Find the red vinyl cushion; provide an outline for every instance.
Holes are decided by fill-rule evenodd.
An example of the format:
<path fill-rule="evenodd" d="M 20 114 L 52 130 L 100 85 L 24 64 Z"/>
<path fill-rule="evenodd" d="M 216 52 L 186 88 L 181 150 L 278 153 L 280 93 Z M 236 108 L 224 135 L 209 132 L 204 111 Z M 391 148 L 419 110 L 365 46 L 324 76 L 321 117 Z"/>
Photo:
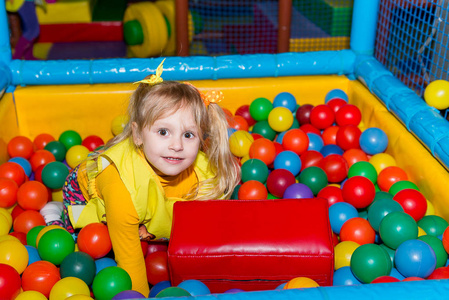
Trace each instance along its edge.
<path fill-rule="evenodd" d="M 186 279 L 196 279 L 205 283 L 212 292 L 223 292 L 232 288 L 240 288 L 244 290 L 262 290 L 273 289 L 282 283 L 296 277 L 309 277 L 322 286 L 331 285 L 334 265 L 334 256 L 331 230 L 328 215 L 328 202 L 322 198 L 309 199 L 249 200 L 221 200 L 177 202 L 174 207 L 173 226 L 168 251 L 168 258 L 170 277 L 173 287 Z"/>

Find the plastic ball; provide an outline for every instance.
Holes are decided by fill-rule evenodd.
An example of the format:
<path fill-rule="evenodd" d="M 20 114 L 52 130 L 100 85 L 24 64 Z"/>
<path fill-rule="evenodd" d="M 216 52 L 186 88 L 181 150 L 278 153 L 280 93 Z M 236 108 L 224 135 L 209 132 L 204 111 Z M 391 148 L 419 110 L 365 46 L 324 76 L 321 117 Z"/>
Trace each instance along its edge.
<path fill-rule="evenodd" d="M 300 129 L 292 129 L 287 131 L 284 135 L 282 142 L 282 147 L 286 150 L 292 151 L 298 155 L 300 155 L 306 151 L 308 150 L 309 144 L 309 139 L 306 133 Z"/>
<path fill-rule="evenodd" d="M 343 198 L 341 189 L 337 187 L 328 185 L 320 190 L 317 195 L 317 197 L 319 197 L 327 199 L 328 201 L 329 206 L 339 202 L 343 202 L 344 200 Z"/>
<path fill-rule="evenodd" d="M 340 155 L 332 154 L 327 156 L 320 160 L 318 167 L 322 168 L 326 172 L 328 179 L 329 183 L 338 183 L 342 181 L 347 177 L 348 171 L 348 165 L 345 159 Z"/>
<path fill-rule="evenodd" d="M 72 168 L 74 168 L 80 164 L 80 163 L 86 159 L 89 153 L 89 149 L 86 147 L 82 145 L 73 145 L 66 153 L 66 161 L 68 165 Z"/>
<path fill-rule="evenodd" d="M 310 122 L 310 114 L 314 106 L 310 104 L 303 104 L 305 105 L 301 105 L 296 111 L 296 118 L 298 121 L 300 125 L 307 124 L 311 123 Z"/>
<path fill-rule="evenodd" d="M 356 125 L 348 124 L 350 125 L 340 125 L 339 129 L 338 129 L 336 137 L 336 144 L 344 150 L 347 150 L 355 148 L 355 149 L 360 148 L 359 141 L 360 136 L 362 132 L 361 131 Z"/>
<path fill-rule="evenodd" d="M 335 115 L 332 109 L 327 105 L 320 104 L 322 105 L 318 105 L 313 108 L 310 114 L 310 123 L 315 127 L 319 129 L 324 129 L 329 127 L 334 123 L 335 119 Z"/>
<path fill-rule="evenodd" d="M 273 106 L 274 108 L 279 107 L 283 107 L 288 108 L 293 114 L 297 108 L 297 103 L 296 99 L 291 93 L 287 92 L 282 92 L 278 94 L 274 98 L 273 102 Z"/>
<path fill-rule="evenodd" d="M 87 253 L 80 251 L 69 253 L 61 262 L 60 269 L 60 273 L 62 278 L 69 277 L 76 277 L 84 281 L 89 287 L 92 283 L 96 274 L 96 267 L 94 259 Z"/>
<path fill-rule="evenodd" d="M 360 285 L 363 283 L 357 279 L 352 272 L 350 267 L 349 266 L 345 266 L 345 267 L 340 268 L 334 272 L 333 277 L 333 286 L 343 286 Z"/>
<path fill-rule="evenodd" d="M 65 299 L 71 296 L 76 295 L 81 295 L 90 296 L 90 292 L 89 288 L 84 281 L 78 278 L 72 277 L 66 277 L 56 282 L 50 292 L 49 300 L 56 300 Z"/>
<path fill-rule="evenodd" d="M 87 225 L 81 229 L 78 235 L 77 243 L 80 251 L 82 251 L 90 255 L 93 259 L 97 259 L 102 257 L 109 253 L 112 248 L 112 244 L 110 238 L 108 229 L 106 225 L 102 223 L 92 223 Z"/>
<path fill-rule="evenodd" d="M 307 133 L 307 135 L 309 139 L 309 144 L 307 149 L 308 151 L 312 150 L 317 151 L 319 152 L 322 148 L 324 146 L 324 142 L 320 135 L 318 135 L 314 133 Z"/>
<path fill-rule="evenodd" d="M 249 109 L 252 118 L 257 121 L 264 121 L 268 119 L 269 114 L 273 108 L 273 105 L 270 100 L 267 99 L 262 97 L 256 99 L 251 102 Z"/>
<path fill-rule="evenodd" d="M 378 245 L 374 244 L 364 244 L 357 248 L 353 253 L 351 258 L 350 267 L 353 273 L 357 279 L 364 283 L 369 283 L 376 278 L 382 276 L 386 276 L 390 274 L 392 267 L 391 259 L 385 250 Z"/>
<path fill-rule="evenodd" d="M 406 213 L 413 217 L 414 221 L 419 221 L 423 217 L 424 217 L 427 210 L 427 202 L 424 196 L 418 191 L 414 189 L 403 189 L 394 195 L 393 199 L 401 205 Z"/>
<path fill-rule="evenodd" d="M 57 230 L 64 230 L 66 229 L 58 225 L 49 225 L 47 226 L 43 226 L 43 228 L 42 228 L 35 233 L 36 235 L 35 241 L 34 242 L 37 249 L 39 242 L 43 235 L 49 231 L 56 229 Z M 34 226 L 30 231 L 33 230 L 34 230 L 35 227 Z M 41 226 L 36 226 L 36 227 L 40 227 Z"/>
<path fill-rule="evenodd" d="M 397 166 L 390 166 L 385 168 L 378 174 L 377 183 L 381 191 L 389 191 L 393 184 L 400 181 L 405 181 L 409 178 L 408 177 L 405 171 L 401 168 Z"/>
<path fill-rule="evenodd" d="M 266 164 L 261 160 L 257 159 L 248 159 L 241 167 L 241 176 L 242 182 L 245 182 L 251 180 L 256 180 L 262 183 L 265 183 L 267 179 L 268 175 L 268 168 Z"/>
<path fill-rule="evenodd" d="M 58 268 L 50 262 L 41 260 L 33 263 L 28 266 L 25 270 L 22 275 L 22 287 L 24 291 L 37 291 L 41 293 L 48 298 L 51 290 L 53 287 L 61 278 Z"/>
<path fill-rule="evenodd" d="M 111 131 L 114 136 L 118 135 L 119 134 L 123 131 L 129 120 L 128 116 L 124 115 L 119 115 L 112 120 L 111 125 Z"/>
<path fill-rule="evenodd" d="M 392 276 L 386 275 L 388 276 L 382 276 L 378 277 L 371 281 L 371 283 L 386 283 L 393 282 L 397 282 L 401 281 L 399 279 Z"/>
<path fill-rule="evenodd" d="M 418 221 L 418 226 L 423 229 L 426 233 L 426 234 L 438 237 L 444 234 L 445 229 L 449 226 L 448 222 L 446 220 L 439 216 L 433 215 L 427 215 Z"/>
<path fill-rule="evenodd" d="M 151 298 L 155 297 L 159 292 L 169 287 L 171 287 L 171 285 L 170 281 L 166 280 L 168 281 L 161 281 L 154 285 L 150 290 L 149 296 L 147 297 Z"/>
<path fill-rule="evenodd" d="M 51 189 L 58 189 L 62 188 L 65 182 L 66 178 L 69 174 L 69 169 L 64 163 L 57 161 L 53 162 L 49 162 L 42 170 L 42 180 L 45 185 Z"/>
<path fill-rule="evenodd" d="M 291 185 L 295 183 L 295 176 L 289 171 L 285 169 L 276 169 L 271 172 L 268 176 L 267 181 L 267 188 L 270 193 L 276 197 L 281 198 L 284 194 L 285 190 Z"/>
<path fill-rule="evenodd" d="M 25 181 L 26 175 L 24 170 L 21 166 L 16 163 L 12 162 L 6 162 L 2 164 L 0 164 L 0 178 L 6 178 L 14 180 L 17 184 L 19 186 Z"/>
<path fill-rule="evenodd" d="M 8 142 L 7 147 L 7 151 L 10 157 L 21 157 L 27 159 L 29 159 L 33 153 L 34 152 L 34 148 L 33 143 L 28 137 L 22 136 L 15 136 Z"/>
<path fill-rule="evenodd" d="M 243 183 L 238 191 L 238 199 L 243 200 L 255 200 L 266 199 L 268 195 L 268 192 L 264 184 L 258 181 L 254 180 L 250 180 Z"/>
<path fill-rule="evenodd" d="M 326 93 L 325 99 L 325 103 L 329 103 L 327 102 L 333 99 L 338 98 L 345 100 L 347 102 L 348 102 L 348 98 L 347 93 L 340 89 L 333 89 Z"/>
<path fill-rule="evenodd" d="M 66 256 L 75 251 L 75 243 L 70 233 L 65 230 L 50 230 L 43 235 L 40 240 L 38 244 L 38 252 L 41 258 L 52 263 L 56 265 L 60 265 Z"/>
<path fill-rule="evenodd" d="M 426 279 L 449 279 L 449 267 L 439 267 L 435 269 Z M 420 278 L 418 277 L 412 277 L 415 278 Z M 421 277 L 420 279 L 422 279 Z"/>
<path fill-rule="evenodd" d="M 350 104 L 345 104 L 347 105 L 343 105 L 336 113 L 335 116 L 335 120 L 338 126 L 342 126 L 349 125 L 358 126 L 361 121 L 362 115 L 360 110 L 357 106 Z"/>
<path fill-rule="evenodd" d="M 330 107 L 331 107 L 335 114 L 338 111 L 342 106 L 347 104 L 347 101 L 343 100 L 345 99 L 338 98 L 334 98 L 325 103 L 326 104 Z"/>
<path fill-rule="evenodd" d="M 406 180 L 400 180 L 402 181 L 398 181 L 391 185 L 390 189 L 388 191 L 389 194 L 395 195 L 400 191 L 406 189 L 414 189 L 418 191 L 419 191 L 419 188 L 413 182 Z"/>
<path fill-rule="evenodd" d="M 38 211 L 44 207 L 48 200 L 48 191 L 45 185 L 37 181 L 29 181 L 22 184 L 19 188 L 17 194 L 17 201 L 20 206 L 26 210 L 34 210 Z"/>
<path fill-rule="evenodd" d="M 159 292 L 155 297 L 156 298 L 175 297 L 186 297 L 191 296 L 189 292 L 182 288 L 178 287 L 168 287 Z"/>
<path fill-rule="evenodd" d="M 435 269 L 436 265 L 436 256 L 434 250 L 426 243 L 420 240 L 414 239 L 404 241 L 404 242 L 400 244 L 396 250 L 395 257 L 395 263 L 396 267 L 400 273 L 406 277 L 410 277 L 414 276 L 424 278 L 428 277 Z"/>
<path fill-rule="evenodd" d="M 327 186 L 328 182 L 326 173 L 320 168 L 315 166 L 310 166 L 312 167 L 305 168 L 299 175 L 298 182 L 304 184 L 310 188 L 312 192 L 315 197 L 319 192 L 321 190 Z"/>
<path fill-rule="evenodd" d="M 384 217 L 380 224 L 379 231 L 380 236 L 385 245 L 393 249 L 397 249 L 399 245 L 408 240 L 415 239 L 418 237 L 418 227 L 414 219 L 409 215 L 404 212 L 391 212 Z"/>
<path fill-rule="evenodd" d="M 343 241 L 337 244 L 334 249 L 334 265 L 335 263 L 334 269 L 337 270 L 343 267 L 350 266 L 350 263 L 351 257 L 354 251 L 361 245 L 356 242 L 352 241 L 347 240 L 349 241 Z"/>
<path fill-rule="evenodd" d="M 99 147 L 104 145 L 105 144 L 103 140 L 103 139 L 98 136 L 94 135 L 89 135 L 91 136 L 88 136 L 82 140 L 82 144 L 81 145 L 85 146 L 89 151 L 93 151 Z"/>
<path fill-rule="evenodd" d="M 251 126 L 255 124 L 256 122 L 251 116 L 250 112 L 249 111 L 249 105 L 241 105 L 235 112 L 235 116 L 240 116 L 244 118 L 247 122 L 248 126 Z"/>
<path fill-rule="evenodd" d="M 12 240 L 5 240 L 0 243 L 0 264 L 5 264 L 9 265 L 15 269 L 19 274 L 22 274 L 28 264 L 28 252 L 25 247 L 21 242 L 16 239 Z"/>
<path fill-rule="evenodd" d="M 15 268 L 9 265 L 4 263 L 0 263 L 0 294 L 3 299 L 15 299 L 19 294 L 21 290 L 21 279 L 20 275 Z"/>
<path fill-rule="evenodd" d="M 274 144 L 272 141 L 265 138 L 260 138 L 255 140 L 254 140 L 249 149 L 249 157 L 253 159 L 258 159 L 264 162 L 267 166 L 274 162 L 274 161 L 276 154 L 276 148 Z"/>
<path fill-rule="evenodd" d="M 300 155 L 301 165 L 301 171 L 308 167 L 314 166 L 318 166 L 319 162 L 322 160 L 323 156 L 320 152 L 313 150 L 309 150 Z"/>
<path fill-rule="evenodd" d="M 113 297 L 112 296 L 112 300 L 124 300 L 135 299 L 139 299 L 146 298 L 145 296 L 138 292 L 133 290 L 126 290 L 120 292 Z"/>
<path fill-rule="evenodd" d="M 301 199 L 314 198 L 313 192 L 312 191 L 307 185 L 300 183 L 295 183 L 291 185 L 286 189 L 282 198 L 287 199 Z"/>
<path fill-rule="evenodd" d="M 25 247 L 28 253 L 29 258 L 28 261 L 28 266 L 35 262 L 40 261 L 41 261 L 41 259 L 38 253 L 38 251 L 34 246 L 26 245 L 25 245 Z"/>
<path fill-rule="evenodd" d="M 368 178 L 361 176 L 355 176 L 347 179 L 345 183 L 342 188 L 342 194 L 345 201 L 351 204 L 355 207 L 359 209 L 364 208 L 371 204 L 374 199 L 375 195 L 375 189 L 374 185 Z"/>
<path fill-rule="evenodd" d="M 23 169 L 26 175 L 27 176 L 29 177 L 30 176 L 32 172 L 32 168 L 30 163 L 29 160 L 26 159 L 22 157 L 13 157 L 8 160 L 9 162 L 13 162 L 20 165 Z"/>
<path fill-rule="evenodd" d="M 364 151 L 360 149 L 349 149 L 344 152 L 342 156 L 347 162 L 349 167 L 350 167 L 354 164 L 361 161 L 365 161 L 365 162 L 369 161 L 368 157 Z"/>
<path fill-rule="evenodd" d="M 324 143 L 324 145 L 334 144 L 335 145 L 337 144 L 336 137 L 339 127 L 337 126 L 331 126 L 325 129 L 324 129 L 321 135 Z"/>
<path fill-rule="evenodd" d="M 148 282 L 153 285 L 163 281 L 169 281 L 168 268 L 168 259 L 167 252 L 163 251 L 157 251 L 147 255 L 145 259 L 146 271 Z"/>
<path fill-rule="evenodd" d="M 426 243 L 432 248 L 435 254 L 436 258 L 436 268 L 444 267 L 445 266 L 448 259 L 448 254 L 445 250 L 442 242 L 438 237 L 429 235 L 423 235 L 418 237 L 418 240 L 424 241 Z"/>
<path fill-rule="evenodd" d="M 176 286 L 185 290 L 190 293 L 191 296 L 196 296 L 207 295 L 211 293 L 208 287 L 202 282 L 198 280 L 192 280 L 185 280 Z"/>
<path fill-rule="evenodd" d="M 331 228 L 335 234 L 340 234 L 341 227 L 342 227 L 344 223 L 353 218 L 358 217 L 358 213 L 356 208 L 350 204 L 345 202 L 338 202 L 329 207 L 329 217 Z"/>
<path fill-rule="evenodd" d="M 48 298 L 41 293 L 36 291 L 25 291 L 21 293 L 14 299 L 17 300 L 47 300 Z"/>
<path fill-rule="evenodd" d="M 106 299 L 110 299 L 122 291 L 131 290 L 132 284 L 131 279 L 129 275 L 126 271 L 119 267 L 109 267 L 100 271 L 95 277 L 93 281 L 92 288 L 95 299 L 101 300 Z"/>
<path fill-rule="evenodd" d="M 327 144 L 329 145 L 325 145 L 321 148 L 320 152 L 324 157 L 334 154 L 341 156 L 343 155 L 344 151 L 342 148 L 337 145 L 333 144 Z"/>
<path fill-rule="evenodd" d="M 52 162 L 56 161 L 55 156 L 50 151 L 43 149 L 35 151 L 29 160 L 33 171 L 34 173 L 40 166 L 44 166 L 49 163 Z"/>
<path fill-rule="evenodd" d="M 44 218 L 38 211 L 30 210 L 26 210 L 23 212 L 14 219 L 13 225 L 14 231 L 21 232 L 27 234 L 29 230 L 36 226 L 42 225 L 46 225 L 45 219 Z"/>
<path fill-rule="evenodd" d="M 103 269 L 112 266 L 117 266 L 117 264 L 115 260 L 111 258 L 107 257 L 102 257 L 102 258 L 95 260 L 96 270 L 96 274 Z"/>
<path fill-rule="evenodd" d="M 67 151 L 73 146 L 77 145 L 81 145 L 82 141 L 82 139 L 79 133 L 73 130 L 69 130 L 62 132 L 58 139 L 65 147 Z"/>
<path fill-rule="evenodd" d="M 292 126 L 294 117 L 292 113 L 288 108 L 284 107 L 274 107 L 270 112 L 268 116 L 268 122 L 271 128 L 276 131 L 278 132 L 282 132 L 287 130 Z"/>
<path fill-rule="evenodd" d="M 8 178 L 0 178 L 0 207 L 4 208 L 8 208 L 13 206 L 17 201 L 17 193 L 19 188 L 17 183 L 12 179 Z"/>
<path fill-rule="evenodd" d="M 33 140 L 33 144 L 35 149 L 38 150 L 44 149 L 45 146 L 50 142 L 55 140 L 55 139 L 51 134 L 45 133 L 44 133 L 37 135 Z"/>
<path fill-rule="evenodd" d="M 388 167 L 395 166 L 396 166 L 396 161 L 392 155 L 385 153 L 380 153 L 373 155 L 369 160 L 369 161 L 375 168 L 378 174 L 384 169 Z"/>
<path fill-rule="evenodd" d="M 253 127 L 253 128 L 252 132 L 260 135 L 267 139 L 272 140 L 274 140 L 276 136 L 277 132 L 271 128 L 267 120 L 263 121 L 258 121 Z"/>
<path fill-rule="evenodd" d="M 342 225 L 340 232 L 340 241 L 352 241 L 362 245 L 376 242 L 375 241 L 375 235 L 376 235 L 374 230 L 366 219 L 360 217 L 356 217 L 348 220 Z"/>
<path fill-rule="evenodd" d="M 388 138 L 386 134 L 382 129 L 375 127 L 371 127 L 362 132 L 361 136 L 359 141 L 361 149 L 366 153 L 370 155 L 373 155 L 384 152 L 387 148 L 388 144 Z"/>
<path fill-rule="evenodd" d="M 242 157 L 249 154 L 249 150 L 251 146 L 251 145 L 254 141 L 254 138 L 246 131 L 240 130 L 235 132 L 231 135 L 229 139 L 230 149 L 232 154 L 238 157 Z"/>
<path fill-rule="evenodd" d="M 360 176 L 364 177 L 368 179 L 374 184 L 378 181 L 377 180 L 378 175 L 376 170 L 373 165 L 369 162 L 363 161 L 361 161 L 354 164 L 349 168 L 348 173 L 348 178 L 350 178 L 356 176 Z"/>
<path fill-rule="evenodd" d="M 319 287 L 319 284 L 315 281 L 314 280 L 307 277 L 297 277 L 288 281 L 284 287 L 284 289 L 289 289 L 304 288 L 308 288 Z"/>
<path fill-rule="evenodd" d="M 424 99 L 426 103 L 430 106 L 437 108 L 435 109 L 443 110 L 449 108 L 449 82 L 445 80 L 434 80 L 425 88 L 424 95 Z"/>
<path fill-rule="evenodd" d="M 49 143 L 44 147 L 44 150 L 46 150 L 53 154 L 54 157 L 56 161 L 58 161 L 62 162 L 65 158 L 67 150 L 62 142 L 58 141 L 53 141 Z"/>
<path fill-rule="evenodd" d="M 372 227 L 378 233 L 381 222 L 385 216 L 392 212 L 403 212 L 402 206 L 397 202 L 390 199 L 383 198 L 373 202 L 368 209 L 368 220 Z"/>
<path fill-rule="evenodd" d="M 294 152 L 285 150 L 287 151 L 283 151 L 277 155 L 274 161 L 274 169 L 285 169 L 291 172 L 294 176 L 298 175 L 301 169 L 301 161 L 300 157 Z"/>

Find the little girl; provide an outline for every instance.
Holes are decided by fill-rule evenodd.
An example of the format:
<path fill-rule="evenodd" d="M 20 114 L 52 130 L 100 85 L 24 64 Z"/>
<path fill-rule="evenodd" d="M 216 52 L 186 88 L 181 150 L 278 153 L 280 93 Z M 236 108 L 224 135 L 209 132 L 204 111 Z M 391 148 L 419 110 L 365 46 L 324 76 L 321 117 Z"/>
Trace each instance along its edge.
<path fill-rule="evenodd" d="M 123 132 L 108 142 L 103 152 L 96 153 L 78 166 L 71 172 L 63 189 L 64 203 L 65 227 L 71 232 L 93 222 L 106 222 L 107 224 L 116 260 L 119 266 L 126 270 L 131 277 L 134 289 L 146 296 L 150 293 L 147 281 L 144 258 L 141 248 L 141 239 L 150 240 L 168 239 L 170 235 L 173 209 L 175 201 L 191 200 L 222 199 L 229 198 L 240 179 L 239 166 L 229 149 L 227 130 L 227 122 L 225 114 L 216 102 L 218 94 L 207 97 L 197 90 L 193 85 L 186 83 L 163 81 L 161 77 L 162 62 L 155 75 L 141 81 L 131 97 L 128 109 L 129 121 Z"/>

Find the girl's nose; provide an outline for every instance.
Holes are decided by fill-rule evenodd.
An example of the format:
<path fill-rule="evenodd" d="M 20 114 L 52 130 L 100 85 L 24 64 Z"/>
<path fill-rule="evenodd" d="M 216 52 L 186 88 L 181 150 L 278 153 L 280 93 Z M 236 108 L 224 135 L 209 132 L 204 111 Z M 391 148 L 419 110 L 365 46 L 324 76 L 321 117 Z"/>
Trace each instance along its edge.
<path fill-rule="evenodd" d="M 172 141 L 171 142 L 169 148 L 171 150 L 178 151 L 182 151 L 183 149 L 183 147 L 182 138 L 174 138 L 170 140 Z"/>

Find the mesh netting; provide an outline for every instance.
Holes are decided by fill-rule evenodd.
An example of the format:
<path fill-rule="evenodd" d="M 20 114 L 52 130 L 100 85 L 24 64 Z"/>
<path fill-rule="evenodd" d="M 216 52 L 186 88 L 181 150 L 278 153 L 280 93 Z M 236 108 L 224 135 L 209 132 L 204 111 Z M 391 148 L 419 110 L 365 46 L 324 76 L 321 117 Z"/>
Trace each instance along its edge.
<path fill-rule="evenodd" d="M 382 63 L 405 84 L 416 92 L 419 96 L 423 95 L 425 87 L 432 81 L 438 79 L 448 80 L 448 37 L 449 33 L 448 14 L 449 0 L 435 0 L 431 1 L 419 0 L 381 0 L 376 43 L 375 57 Z"/>
<path fill-rule="evenodd" d="M 277 53 L 278 29 L 278 1 L 250 0 L 198 0 L 189 2 L 189 9 L 194 23 L 194 34 L 190 49 L 190 55 L 214 55 L 237 54 L 270 53 Z M 349 48 L 349 40 L 351 24 L 353 0 L 293 0 L 291 18 L 290 51 L 297 52 L 329 50 L 339 50 Z"/>

